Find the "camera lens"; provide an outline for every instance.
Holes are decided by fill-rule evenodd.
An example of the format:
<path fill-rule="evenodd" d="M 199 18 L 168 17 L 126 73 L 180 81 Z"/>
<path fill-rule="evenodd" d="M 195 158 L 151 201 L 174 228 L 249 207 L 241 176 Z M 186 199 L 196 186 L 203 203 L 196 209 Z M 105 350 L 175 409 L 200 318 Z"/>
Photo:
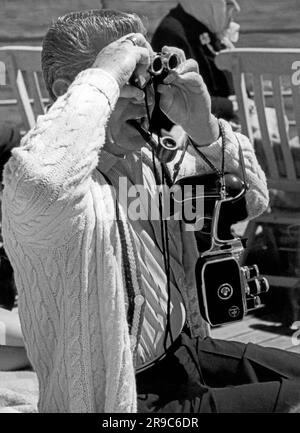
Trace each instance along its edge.
<path fill-rule="evenodd" d="M 250 281 L 248 281 L 248 285 L 249 289 L 251 295 L 256 295 L 260 293 L 261 293 L 261 288 L 260 283 L 258 279 L 254 279 Z"/>
<path fill-rule="evenodd" d="M 268 292 L 269 288 L 269 284 L 268 280 L 264 277 L 263 277 L 259 279 L 260 287 L 261 294 L 262 293 Z"/>
<path fill-rule="evenodd" d="M 246 279 L 249 280 L 255 278 L 257 278 L 259 275 L 259 270 L 257 265 L 253 265 L 251 266 L 246 266 L 242 268 L 243 271 Z"/>
<path fill-rule="evenodd" d="M 254 296 L 252 297 L 247 299 L 247 309 L 248 311 L 256 309 L 262 305 L 261 298 L 260 300 L 259 296 Z"/>

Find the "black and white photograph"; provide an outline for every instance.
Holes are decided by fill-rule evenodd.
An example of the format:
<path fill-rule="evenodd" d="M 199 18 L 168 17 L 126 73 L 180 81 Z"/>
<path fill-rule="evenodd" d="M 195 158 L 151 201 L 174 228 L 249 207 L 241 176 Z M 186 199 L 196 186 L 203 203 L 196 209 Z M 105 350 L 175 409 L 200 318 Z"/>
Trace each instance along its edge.
<path fill-rule="evenodd" d="M 92 414 L 97 429 L 132 431 L 167 428 L 197 431 L 204 425 L 204 414 L 300 413 L 300 0 L 0 0 L 0 410 L 0 414 L 32 414 L 31 423 L 37 414 Z"/>

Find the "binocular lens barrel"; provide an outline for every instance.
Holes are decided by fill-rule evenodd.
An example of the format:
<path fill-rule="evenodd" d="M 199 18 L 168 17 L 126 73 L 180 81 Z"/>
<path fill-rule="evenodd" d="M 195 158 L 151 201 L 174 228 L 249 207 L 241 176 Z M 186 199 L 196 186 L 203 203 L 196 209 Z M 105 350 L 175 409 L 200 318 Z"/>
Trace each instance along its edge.
<path fill-rule="evenodd" d="M 162 58 L 160 55 L 156 55 L 154 58 L 150 67 L 150 72 L 154 75 L 159 75 L 162 73 L 164 66 Z"/>
<path fill-rule="evenodd" d="M 174 53 L 173 54 L 169 54 L 171 55 L 166 59 L 167 67 L 168 70 L 173 70 L 177 68 L 180 63 L 180 60 L 178 56 Z"/>

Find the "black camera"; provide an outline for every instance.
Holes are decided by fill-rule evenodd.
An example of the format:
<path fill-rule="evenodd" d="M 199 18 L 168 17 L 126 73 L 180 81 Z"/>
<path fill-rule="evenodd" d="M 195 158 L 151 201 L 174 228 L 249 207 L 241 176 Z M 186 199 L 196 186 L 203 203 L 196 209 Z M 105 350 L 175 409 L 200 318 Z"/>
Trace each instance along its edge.
<path fill-rule="evenodd" d="M 202 249 L 195 268 L 199 301 L 201 313 L 205 320 L 213 326 L 240 320 L 251 310 L 259 308 L 262 304 L 260 295 L 268 291 L 269 287 L 267 279 L 261 276 L 257 265 L 249 266 L 240 266 L 241 258 L 246 245 L 246 239 L 236 236 L 232 230 L 232 225 L 247 218 L 247 212 L 245 194 L 248 186 L 235 174 L 227 173 L 222 177 L 213 173 L 208 175 L 184 177 L 175 183 L 180 186 L 189 185 L 195 188 L 197 184 L 204 186 L 204 215 L 200 216 L 205 220 L 202 229 L 196 234 Z"/>

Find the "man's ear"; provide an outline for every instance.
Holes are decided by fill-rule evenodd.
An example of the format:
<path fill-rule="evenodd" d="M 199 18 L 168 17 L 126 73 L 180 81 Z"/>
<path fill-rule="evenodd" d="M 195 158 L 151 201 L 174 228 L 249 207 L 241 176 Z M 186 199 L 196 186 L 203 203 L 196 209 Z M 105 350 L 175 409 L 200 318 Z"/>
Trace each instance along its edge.
<path fill-rule="evenodd" d="M 59 78 L 55 80 L 52 86 L 52 91 L 53 93 L 56 97 L 57 98 L 62 95 L 66 93 L 70 84 L 70 83 L 68 80 L 60 78 Z"/>

